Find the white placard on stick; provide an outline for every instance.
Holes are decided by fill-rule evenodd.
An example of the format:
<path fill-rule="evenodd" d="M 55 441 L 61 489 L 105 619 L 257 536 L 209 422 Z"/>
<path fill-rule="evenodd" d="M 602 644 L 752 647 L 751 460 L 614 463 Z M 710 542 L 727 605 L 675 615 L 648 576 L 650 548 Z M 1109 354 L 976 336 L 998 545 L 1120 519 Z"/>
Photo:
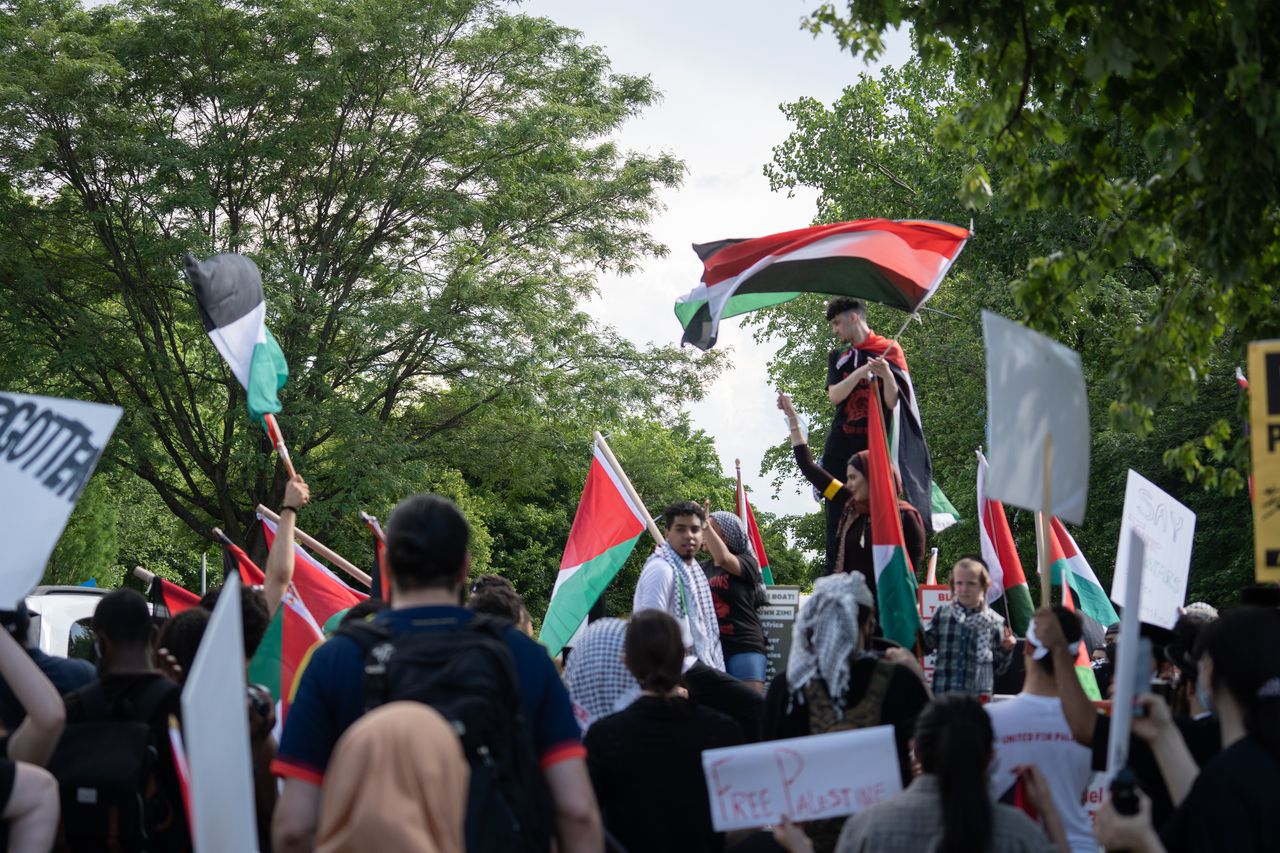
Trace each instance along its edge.
<path fill-rule="evenodd" d="M 0 540 L 5 543 L 6 555 L 0 575 L 0 608 L 11 608 L 40 582 L 46 565 L 70 515 L 122 413 L 122 408 L 73 400 L 0 392 Z"/>
<path fill-rule="evenodd" d="M 850 815 L 893 796 L 901 791 L 901 779 L 893 726 L 882 726 L 703 751 L 702 758 L 710 800 L 713 824 L 717 831 L 752 828 L 777 823 L 784 815 L 795 822 Z"/>
<path fill-rule="evenodd" d="M 1028 510 L 1045 512 L 1076 525 L 1084 522 L 1089 470 L 1089 423 L 1088 404 L 1079 354 L 1067 347 L 996 314 L 984 310 L 982 317 L 986 353 L 989 453 L 989 469 L 985 483 L 987 496 Z M 1052 436 L 1051 508 L 1044 506 L 1044 447 L 1048 435 Z"/>
<path fill-rule="evenodd" d="M 227 579 L 204 634 L 181 696 L 184 735 L 189 769 L 193 843 L 196 853 L 211 851 L 258 851 L 249 732 L 248 728 L 239 577 L 233 572 Z"/>
<path fill-rule="evenodd" d="M 1120 631 L 1117 640 L 1117 659 L 1113 682 L 1115 689 L 1113 695 L 1110 731 L 1107 749 L 1106 777 L 1108 782 L 1127 764 L 1135 693 L 1135 680 L 1140 668 L 1151 666 L 1149 660 L 1140 660 L 1140 625 L 1139 608 L 1125 607 L 1122 614 Z M 1126 575 L 1126 598 L 1141 603 L 1145 543 L 1136 531 L 1129 530 L 1126 552 L 1129 563 Z"/>
<path fill-rule="evenodd" d="M 1193 512 L 1133 470 L 1129 470 L 1117 554 L 1116 569 L 1111 591 L 1112 602 L 1127 608 L 1125 591 L 1128 576 L 1130 532 L 1136 532 L 1145 543 L 1141 585 L 1140 616 L 1142 622 L 1170 629 L 1174 627 L 1185 599 L 1196 517 Z"/>

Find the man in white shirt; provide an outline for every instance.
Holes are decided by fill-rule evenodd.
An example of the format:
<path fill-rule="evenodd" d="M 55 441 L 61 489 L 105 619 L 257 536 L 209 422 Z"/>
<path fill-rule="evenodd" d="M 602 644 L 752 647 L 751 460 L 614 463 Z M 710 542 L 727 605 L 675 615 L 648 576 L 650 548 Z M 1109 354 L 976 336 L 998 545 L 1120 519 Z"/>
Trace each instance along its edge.
<path fill-rule="evenodd" d="M 991 785 L 994 799 L 1003 798 L 1018 781 L 1014 768 L 1035 764 L 1048 784 L 1056 807 L 1059 812 L 1073 853 L 1096 853 L 1098 847 L 1082 800 L 1093 775 L 1090 750 L 1075 742 L 1060 701 L 1054 675 L 1054 661 L 1047 648 L 1038 641 L 1033 626 L 1028 629 L 1024 654 L 1028 657 L 1023 691 L 1011 700 L 993 703 L 987 706 L 995 734 L 995 753 L 992 763 Z M 1061 627 L 1073 661 L 1082 638 L 1082 626 L 1076 614 L 1060 606 L 1051 608 Z"/>
<path fill-rule="evenodd" d="M 633 612 L 648 609 L 662 610 L 672 616 L 680 624 L 686 650 L 685 667 L 686 672 L 697 661 L 723 672 L 724 665 L 714 604 L 706 578 L 695 558 L 701 548 L 706 520 L 704 508 L 691 500 L 671 504 L 665 511 L 666 545 L 654 551 L 643 567 L 633 598 Z"/>

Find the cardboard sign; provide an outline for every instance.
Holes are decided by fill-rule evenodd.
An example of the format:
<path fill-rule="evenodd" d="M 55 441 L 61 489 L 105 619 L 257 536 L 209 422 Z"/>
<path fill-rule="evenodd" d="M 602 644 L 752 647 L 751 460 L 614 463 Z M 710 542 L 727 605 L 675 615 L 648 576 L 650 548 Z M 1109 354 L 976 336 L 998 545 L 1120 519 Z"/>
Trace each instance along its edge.
<path fill-rule="evenodd" d="M 1043 511 L 1075 524 L 1083 523 L 1087 496 L 1089 463 L 1089 425 L 1088 402 L 1078 353 L 997 314 L 982 312 L 985 344 L 988 412 L 989 470 L 986 481 L 987 497 L 1033 511 Z M 1052 436 L 1051 508 L 1044 506 L 1044 446 L 1048 435 Z"/>
<path fill-rule="evenodd" d="M 39 583 L 47 562 L 123 411 L 118 407 L 64 399 L 0 392 L 0 540 L 5 543 L 4 569 L 0 573 L 0 608 L 10 609 Z"/>
<path fill-rule="evenodd" d="M 951 600 L 952 594 L 949 585 L 921 585 L 918 589 L 919 606 L 922 618 L 923 628 L 927 630 L 937 609 Z M 931 686 L 937 658 L 936 652 L 932 652 L 922 658 L 922 664 L 926 677 L 927 683 Z"/>
<path fill-rule="evenodd" d="M 800 607 L 799 587 L 795 586 L 766 586 L 767 605 L 757 610 L 765 636 L 766 644 L 766 682 L 770 682 L 780 672 L 785 670 L 791 649 L 795 619 Z"/>
<path fill-rule="evenodd" d="M 228 578 L 204 633 L 181 696 L 184 735 L 190 776 L 192 835 L 196 853 L 207 851 L 258 851 L 247 709 L 239 578 L 234 572 Z"/>
<path fill-rule="evenodd" d="M 1145 543 L 1141 590 L 1140 618 L 1142 622 L 1173 629 L 1185 599 L 1196 517 L 1194 513 L 1133 470 L 1129 470 L 1111 598 L 1118 605 L 1126 607 L 1125 594 L 1128 573 L 1130 533 L 1136 533 Z"/>
<path fill-rule="evenodd" d="M 784 816 L 796 822 L 850 815 L 891 797 L 901 791 L 901 779 L 893 726 L 881 726 L 704 751 L 702 757 L 711 806 L 713 826 L 718 831 L 753 828 L 777 823 Z"/>
<path fill-rule="evenodd" d="M 1139 660 L 1140 649 L 1139 638 L 1143 568 L 1145 564 L 1145 543 L 1134 529 L 1128 532 L 1126 583 L 1124 597 L 1137 606 L 1125 607 L 1122 614 L 1120 631 L 1117 640 L 1117 659 L 1113 682 L 1115 688 L 1112 706 L 1110 733 L 1107 750 L 1106 777 L 1108 782 L 1127 764 L 1133 706 L 1135 677 L 1140 667 L 1149 667 L 1149 660 Z"/>
<path fill-rule="evenodd" d="M 1255 551 L 1255 575 L 1258 583 L 1280 582 L 1280 340 L 1252 342 L 1248 349 L 1248 372 L 1250 405 L 1251 449 Z"/>

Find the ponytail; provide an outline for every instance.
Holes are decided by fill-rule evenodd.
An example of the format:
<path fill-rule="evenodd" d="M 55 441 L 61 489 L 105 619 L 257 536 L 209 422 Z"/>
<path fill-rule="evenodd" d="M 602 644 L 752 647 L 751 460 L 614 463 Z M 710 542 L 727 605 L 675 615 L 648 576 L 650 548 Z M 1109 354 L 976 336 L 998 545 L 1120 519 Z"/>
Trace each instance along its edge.
<path fill-rule="evenodd" d="M 943 834 L 935 849 L 939 853 L 971 853 L 988 850 L 993 834 L 993 810 L 987 787 L 987 768 L 992 754 L 993 732 L 989 716 L 976 699 L 960 694 L 949 694 L 937 698 L 923 711 L 917 722 L 915 733 L 915 751 L 923 770 L 937 777 L 942 809 Z"/>

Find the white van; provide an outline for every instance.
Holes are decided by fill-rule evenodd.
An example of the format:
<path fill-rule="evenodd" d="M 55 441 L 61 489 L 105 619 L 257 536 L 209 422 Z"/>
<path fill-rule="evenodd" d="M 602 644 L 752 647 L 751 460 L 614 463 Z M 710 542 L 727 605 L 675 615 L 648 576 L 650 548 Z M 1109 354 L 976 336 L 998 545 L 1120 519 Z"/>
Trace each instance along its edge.
<path fill-rule="evenodd" d="M 28 644 L 39 648 L 48 654 L 63 657 L 84 659 L 96 664 L 98 658 L 94 644 L 92 617 L 99 601 L 112 590 L 103 588 L 76 586 L 38 586 L 26 597 L 26 604 L 31 616 Z"/>

